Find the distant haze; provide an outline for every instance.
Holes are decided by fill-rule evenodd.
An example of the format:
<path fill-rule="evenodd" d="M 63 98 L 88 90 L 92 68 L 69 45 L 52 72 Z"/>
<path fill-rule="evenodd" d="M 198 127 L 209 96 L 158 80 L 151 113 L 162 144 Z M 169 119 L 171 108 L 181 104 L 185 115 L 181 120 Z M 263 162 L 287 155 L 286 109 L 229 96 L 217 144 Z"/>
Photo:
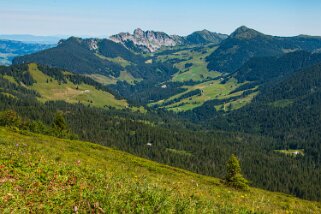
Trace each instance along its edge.
<path fill-rule="evenodd" d="M 0 35 L 0 40 L 11 40 L 20 41 L 28 43 L 34 43 L 51 44 L 56 44 L 62 39 L 67 37 L 69 36 L 37 36 L 31 35 L 17 34 L 13 34 L 11 35 Z"/>

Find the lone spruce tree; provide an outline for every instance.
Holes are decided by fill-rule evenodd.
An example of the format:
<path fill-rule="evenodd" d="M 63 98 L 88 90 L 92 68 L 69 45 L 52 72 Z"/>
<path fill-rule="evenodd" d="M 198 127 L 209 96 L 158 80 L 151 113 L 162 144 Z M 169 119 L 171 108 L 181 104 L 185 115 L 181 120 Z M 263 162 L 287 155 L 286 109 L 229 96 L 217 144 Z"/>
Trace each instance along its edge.
<path fill-rule="evenodd" d="M 249 189 L 248 182 L 249 184 L 248 180 L 245 179 L 241 173 L 241 169 L 238 158 L 233 154 L 227 162 L 226 165 L 227 175 L 226 173 L 225 181 L 226 185 L 230 186 L 237 189 L 243 190 L 247 190 Z"/>

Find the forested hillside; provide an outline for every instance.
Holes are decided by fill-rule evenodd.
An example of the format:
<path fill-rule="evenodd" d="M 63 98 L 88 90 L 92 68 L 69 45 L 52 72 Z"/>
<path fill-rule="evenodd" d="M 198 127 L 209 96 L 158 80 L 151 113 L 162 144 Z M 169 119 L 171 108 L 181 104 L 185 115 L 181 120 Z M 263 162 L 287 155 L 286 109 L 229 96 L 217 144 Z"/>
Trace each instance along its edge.
<path fill-rule="evenodd" d="M 313 163 L 319 165 L 321 160 L 320 135 L 320 107 L 320 98 L 321 68 L 320 63 L 318 64 L 298 71 L 276 82 L 271 83 L 263 87 L 259 96 L 249 105 L 239 110 L 213 120 L 211 124 L 226 130 L 239 130 L 251 133 L 256 133 L 281 139 L 281 145 L 286 149 L 304 149 L 305 153 L 304 158 Z"/>
<path fill-rule="evenodd" d="M 42 102 L 51 101 L 57 101 L 62 100 L 69 103 L 81 103 L 85 105 L 103 108 L 113 107 L 114 108 L 128 108 L 128 103 L 124 99 L 117 97 L 117 98 L 112 94 L 111 90 L 90 78 L 73 73 L 50 67 L 38 65 L 34 63 L 30 63 L 31 64 L 16 65 L 8 67 L 0 67 L 0 76 L 5 87 L 0 90 L 2 94 L 16 98 L 17 91 L 11 89 L 16 88 L 21 89 L 22 93 L 26 90 L 33 91 L 37 99 Z"/>
<path fill-rule="evenodd" d="M 290 53 L 277 57 L 272 57 L 252 58 L 239 69 L 235 73 L 233 76 L 240 82 L 250 81 L 254 81 L 259 84 L 261 83 L 265 83 L 272 80 L 282 77 L 304 68 L 314 65 L 321 61 L 321 53 L 312 53 L 304 51 L 296 51 L 291 53 Z"/>
<path fill-rule="evenodd" d="M 239 68 L 250 59 L 254 57 L 279 56 L 289 52 L 300 50 L 309 51 L 313 51 L 317 50 L 321 48 L 321 38 L 317 37 L 306 37 L 302 36 L 292 37 L 278 37 L 267 35 L 246 27 L 242 26 L 234 31 L 230 36 L 230 37 L 223 41 L 218 50 L 212 53 L 207 59 L 208 63 L 209 61 L 208 68 L 211 70 L 230 73 L 235 71 Z"/>
<path fill-rule="evenodd" d="M 252 123 L 249 123 L 248 127 L 252 130 L 254 130 L 268 134 L 274 133 L 277 135 L 286 136 L 286 133 L 292 133 L 292 138 L 298 138 L 303 140 L 307 138 L 313 139 L 314 135 L 318 134 L 317 130 L 320 124 L 320 121 L 318 116 L 320 96 L 320 77 L 321 71 L 320 64 L 296 72 L 292 75 L 277 82 L 267 85 L 262 91 L 261 95 L 257 97 L 256 101 L 252 104 L 238 112 L 232 113 L 233 117 L 239 117 L 234 120 L 240 122 L 244 119 L 248 120 L 252 119 Z M 271 121 L 268 126 L 264 125 L 266 120 Z M 252 117 L 256 117 L 254 121 Z M 246 117 L 243 113 L 248 115 Z"/>

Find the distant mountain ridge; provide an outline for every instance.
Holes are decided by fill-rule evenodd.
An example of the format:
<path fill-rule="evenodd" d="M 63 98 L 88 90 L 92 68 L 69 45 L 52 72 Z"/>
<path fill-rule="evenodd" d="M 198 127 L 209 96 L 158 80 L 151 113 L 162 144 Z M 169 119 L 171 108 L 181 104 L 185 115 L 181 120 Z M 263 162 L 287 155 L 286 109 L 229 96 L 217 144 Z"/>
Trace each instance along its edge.
<path fill-rule="evenodd" d="M 138 27 L 132 34 L 128 33 L 121 33 L 111 36 L 110 39 L 115 42 L 120 43 L 130 49 L 135 50 L 139 50 L 143 52 L 154 52 L 158 50 L 163 47 L 171 47 L 179 45 L 195 45 L 211 43 L 218 44 L 222 41 L 228 37 L 227 35 L 218 33 L 214 33 L 207 30 L 197 31 L 185 37 L 176 35 L 169 35 L 163 32 L 151 31 L 144 31 Z"/>
<path fill-rule="evenodd" d="M 59 40 L 67 38 L 67 36 L 40 36 L 25 34 L 2 34 L 0 37 L 1 40 L 9 40 L 20 41 L 26 43 L 32 43 L 43 44 L 47 44 L 56 45 L 59 41 Z"/>
<path fill-rule="evenodd" d="M 135 53 L 119 43 L 116 43 L 108 39 L 98 39 L 94 38 L 90 39 L 83 39 L 75 37 L 69 37 L 71 38 L 59 42 L 58 46 L 32 54 L 18 57 L 13 60 L 13 64 L 21 64 L 34 62 L 39 64 L 57 68 L 65 69 L 73 72 L 87 75 L 96 74 L 104 75 L 105 77 L 116 78 L 120 77 L 121 73 L 125 73 L 132 79 L 142 79 L 150 81 L 155 80 L 166 80 L 171 75 L 177 72 L 171 64 L 151 61 L 149 63 L 147 58 L 140 54 Z"/>
<path fill-rule="evenodd" d="M 301 50 L 312 52 L 321 48 L 321 38 L 319 37 L 298 36 L 292 37 L 280 37 L 267 35 L 246 27 L 242 26 L 237 29 L 226 39 L 221 43 L 219 48 L 209 56 L 207 57 L 208 65 L 208 69 L 229 73 L 236 71 L 238 69 L 251 58 L 256 57 L 279 56 L 286 53 Z"/>
<path fill-rule="evenodd" d="M 103 39 L 83 39 L 75 37 L 71 37 L 67 39 L 60 41 L 57 47 L 41 51 L 33 54 L 15 58 L 13 61 L 13 64 L 20 64 L 27 63 L 36 62 L 40 64 L 47 65 L 54 67 L 63 68 L 74 72 L 81 73 L 88 73 L 86 74 L 94 73 L 109 74 L 117 76 L 120 72 L 122 70 L 121 66 L 107 59 L 105 59 L 96 55 L 100 51 L 104 51 L 104 55 L 106 58 L 109 57 L 117 56 L 127 58 L 136 56 L 133 53 L 120 44 L 115 43 L 109 40 Z M 102 50 L 102 46 L 105 45 L 105 47 L 108 42 L 109 51 Z M 115 53 L 112 51 L 118 51 Z"/>
<path fill-rule="evenodd" d="M 14 57 L 20 56 L 33 53 L 49 48 L 53 47 L 54 45 L 45 44 L 31 43 L 27 43 L 18 41 L 6 40 L 0 40 L 0 65 L 10 65 Z"/>

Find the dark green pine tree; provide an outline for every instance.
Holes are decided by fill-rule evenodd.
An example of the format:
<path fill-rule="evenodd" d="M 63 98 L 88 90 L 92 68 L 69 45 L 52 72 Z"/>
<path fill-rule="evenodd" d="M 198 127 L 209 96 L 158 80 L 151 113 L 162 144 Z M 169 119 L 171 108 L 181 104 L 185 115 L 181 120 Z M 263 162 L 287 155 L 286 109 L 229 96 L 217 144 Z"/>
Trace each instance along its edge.
<path fill-rule="evenodd" d="M 64 117 L 62 112 L 57 112 L 55 116 L 53 124 L 54 128 L 58 130 L 59 132 L 63 132 L 63 131 L 67 130 L 67 124 Z"/>
<path fill-rule="evenodd" d="M 241 169 L 238 158 L 233 154 L 228 161 L 227 160 L 226 167 L 227 173 L 225 178 L 225 182 L 227 185 L 237 189 L 243 190 L 247 190 L 249 189 L 248 182 L 249 184 L 248 180 L 245 179 L 241 173 Z"/>

